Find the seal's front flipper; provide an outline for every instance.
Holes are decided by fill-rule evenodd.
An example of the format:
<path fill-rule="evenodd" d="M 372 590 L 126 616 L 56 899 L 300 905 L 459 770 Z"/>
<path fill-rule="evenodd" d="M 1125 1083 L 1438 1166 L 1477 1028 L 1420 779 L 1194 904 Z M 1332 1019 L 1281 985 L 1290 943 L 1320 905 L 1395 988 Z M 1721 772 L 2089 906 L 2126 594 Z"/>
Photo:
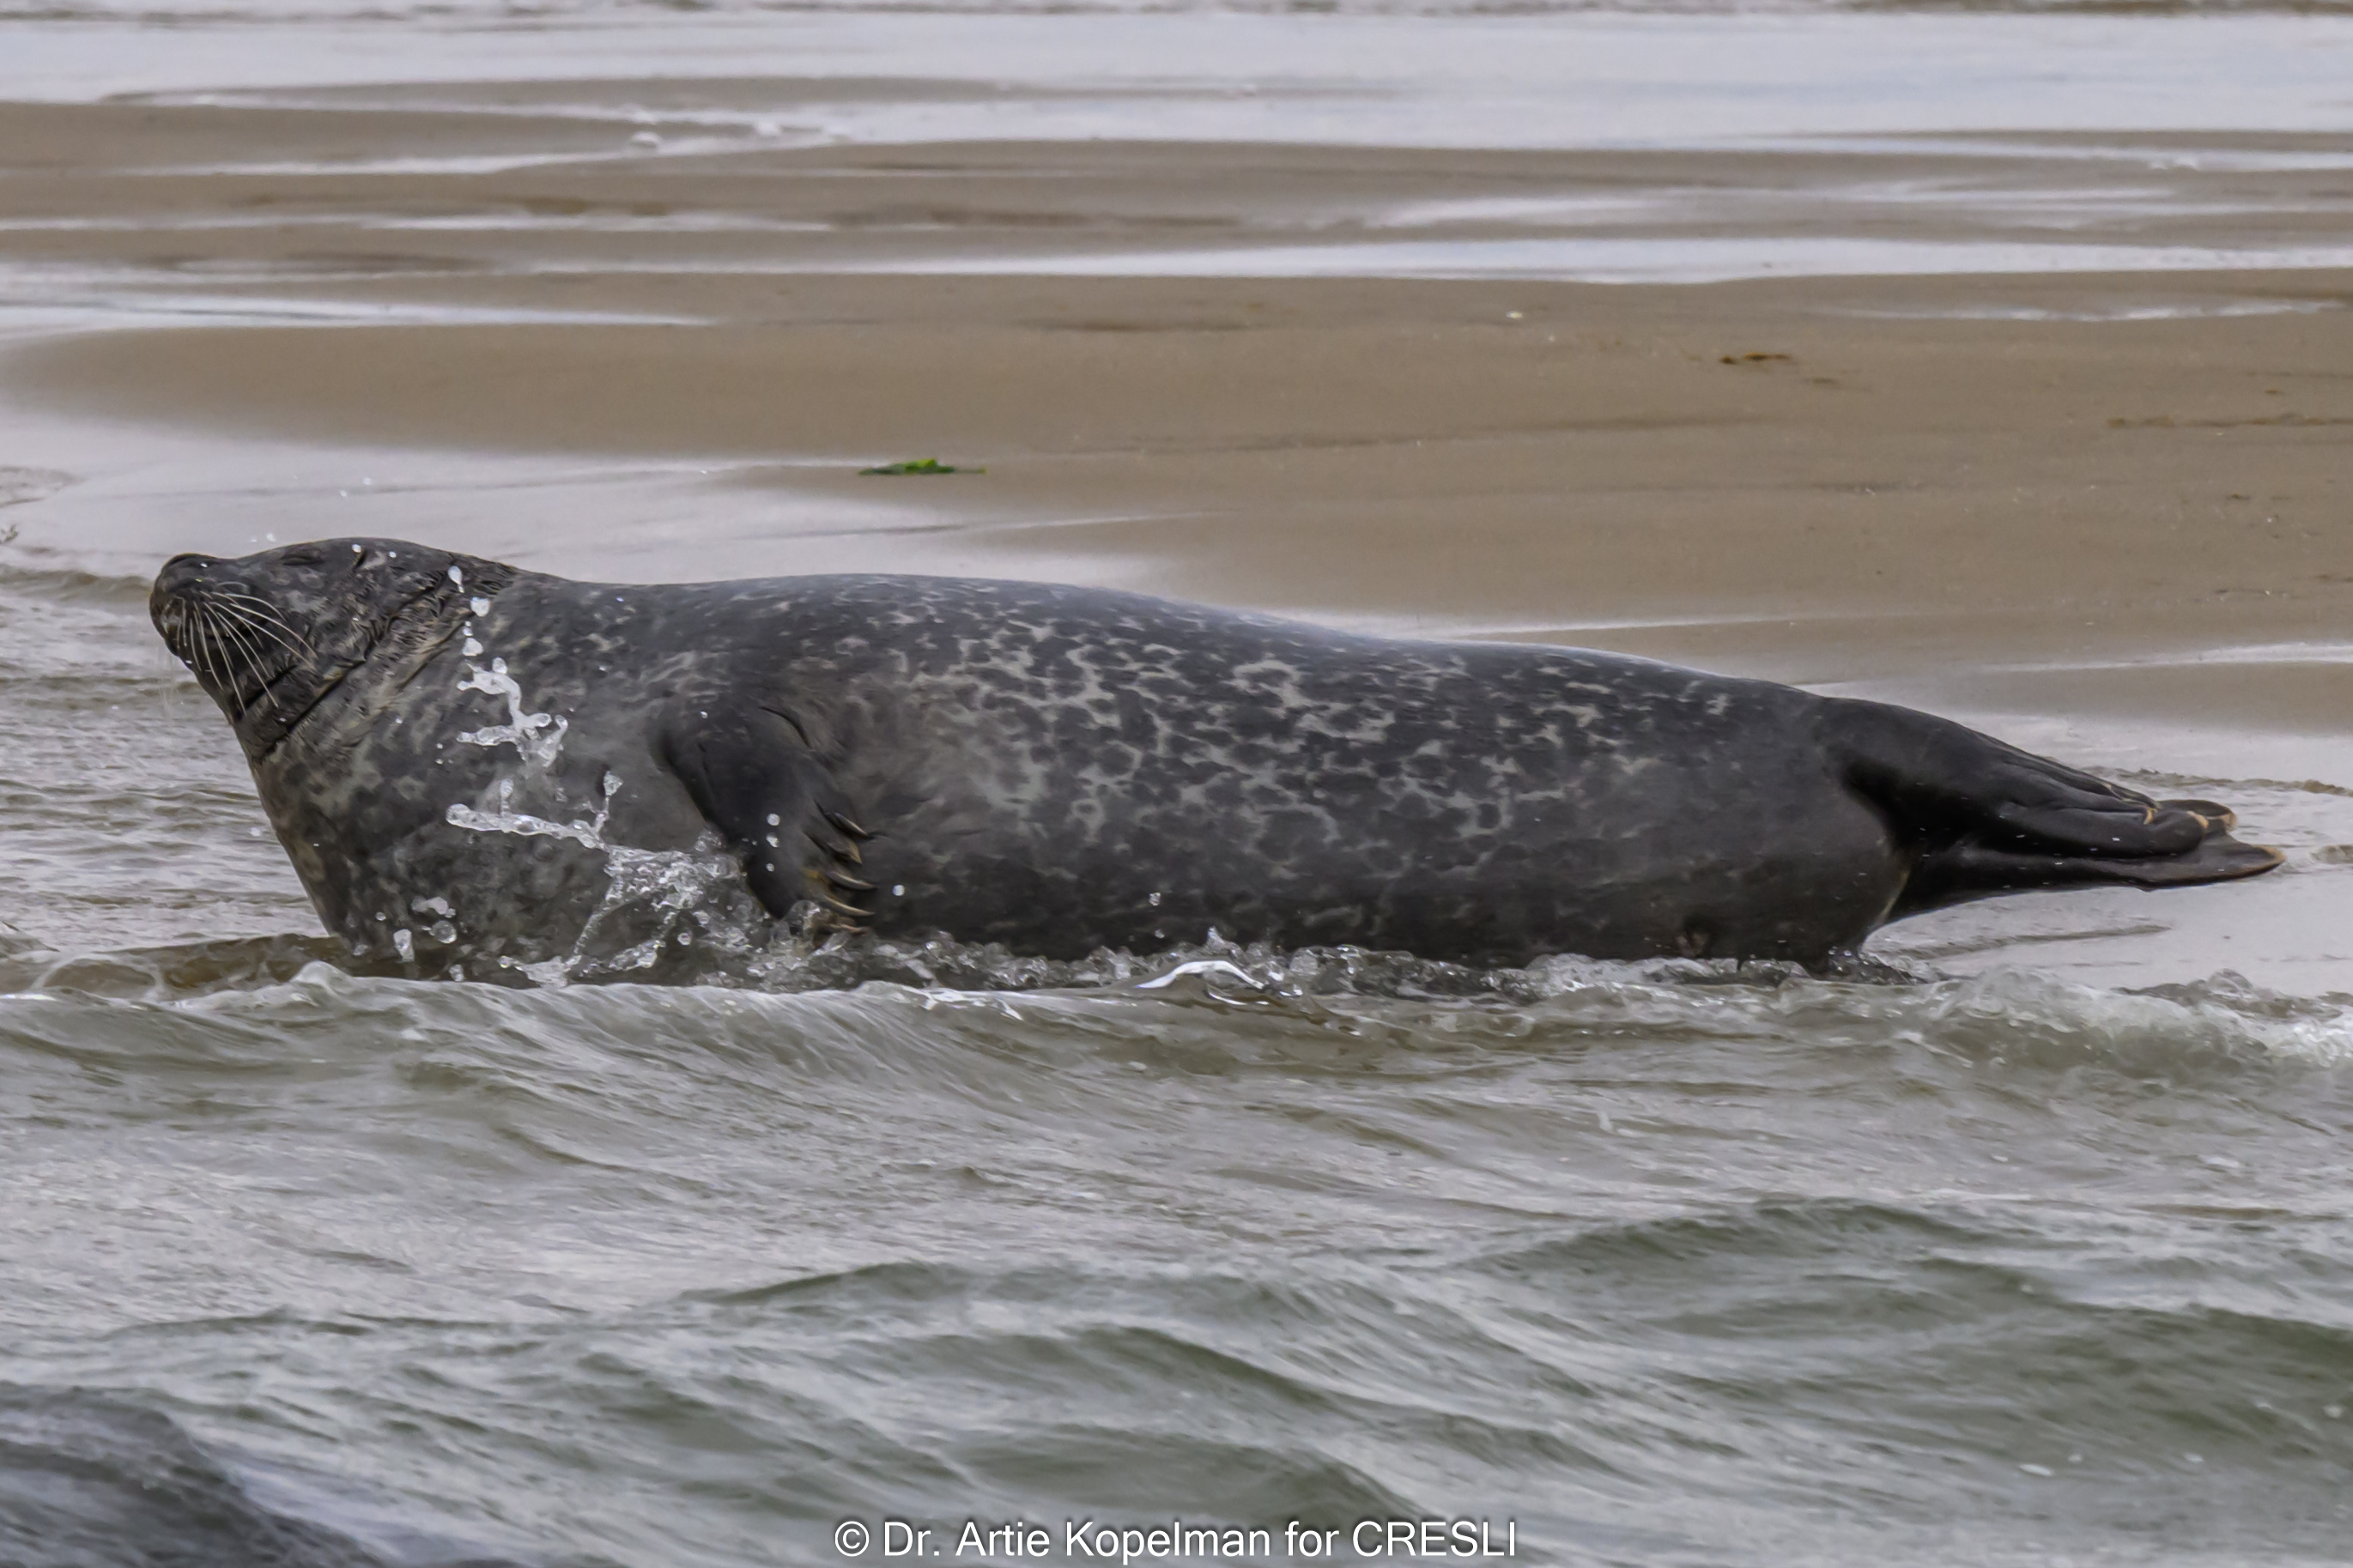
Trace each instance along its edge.
<path fill-rule="evenodd" d="M 661 755 L 702 815 L 742 858 L 747 885 L 773 917 L 782 918 L 800 904 L 814 903 L 821 912 L 820 926 L 852 930 L 871 912 L 860 903 L 875 886 L 860 875 L 861 844 L 871 837 L 834 797 L 828 773 L 799 723 L 782 710 L 751 703 L 675 710 L 661 728 Z"/>
<path fill-rule="evenodd" d="M 1876 703 L 1837 701 L 1827 721 L 1852 787 L 1876 807 L 1899 839 L 1915 846 L 1919 858 L 1889 919 L 2010 891 L 2109 884 L 2157 889 L 2239 879 L 2272 869 L 2284 859 L 2277 850 L 2241 843 L 2228 835 L 2236 818 L 2228 809 L 2202 800 L 2158 801 L 1991 739 L 1947 720 Z"/>

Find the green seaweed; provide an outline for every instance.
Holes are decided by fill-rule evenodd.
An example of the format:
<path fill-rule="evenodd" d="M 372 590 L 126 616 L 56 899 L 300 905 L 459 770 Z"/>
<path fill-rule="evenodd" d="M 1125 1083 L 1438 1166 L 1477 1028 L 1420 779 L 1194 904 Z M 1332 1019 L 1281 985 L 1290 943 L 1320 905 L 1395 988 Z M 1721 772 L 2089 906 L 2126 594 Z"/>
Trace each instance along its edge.
<path fill-rule="evenodd" d="M 922 476 L 987 472 L 983 468 L 959 468 L 940 463 L 935 458 L 925 458 L 919 459 L 909 459 L 864 468 L 859 471 L 863 476 Z"/>

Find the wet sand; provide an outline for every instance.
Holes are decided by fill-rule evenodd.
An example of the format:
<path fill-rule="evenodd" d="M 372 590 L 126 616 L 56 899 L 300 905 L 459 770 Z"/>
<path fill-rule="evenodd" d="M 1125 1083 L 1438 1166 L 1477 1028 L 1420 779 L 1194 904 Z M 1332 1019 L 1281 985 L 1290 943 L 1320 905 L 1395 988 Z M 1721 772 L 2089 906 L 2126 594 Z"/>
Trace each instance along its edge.
<path fill-rule="evenodd" d="M 1533 283 L 819 278 L 768 289 L 691 280 L 700 321 L 661 325 L 558 324 L 185 327 L 56 337 L 12 356 L 10 384 L 45 410 L 325 443 L 709 462 L 716 482 L 916 506 L 953 540 L 1003 552 L 1006 573 L 1076 568 L 1194 596 L 1388 622 L 1587 641 L 1701 659 L 1767 662 L 1814 679 L 1934 666 L 2342 639 L 2353 618 L 2353 475 L 2345 465 L 2353 407 L 2353 311 L 2143 322 L 1899 319 L 1935 307 L 1951 285 L 1849 280 L 1662 289 Z M 2280 697 L 2224 678 L 2150 696 L 2274 718 Z M 621 313 L 652 304 L 668 280 L 597 279 L 564 291 L 578 308 Z M 915 454 L 987 469 L 951 479 L 878 481 L 856 469 Z M 789 550 L 737 562 L 732 544 L 677 563 L 689 573 L 786 569 Z M 2021 308 L 2080 289 L 2009 281 L 1971 290 Z M 877 548 L 917 568 L 934 533 L 898 531 Z M 2200 278 L 2200 288 L 2262 298 L 2278 280 Z M 2104 279 L 2105 297 L 2130 301 L 2133 283 Z"/>
<path fill-rule="evenodd" d="M 1100 142 L 772 146 L 757 124 L 712 152 L 656 156 L 603 121 L 534 111 L 587 85 L 476 86 L 472 110 L 347 109 L 109 104 L 0 108 L 9 163 L 0 253 L 82 317 L 22 327 L 0 367 L 0 390 L 24 416 L 335 447 L 695 465 L 723 514 L 747 487 L 844 506 L 828 554 L 913 568 L 999 556 L 1003 573 L 1056 572 L 1375 624 L 1579 640 L 1816 679 L 2340 639 L 2353 606 L 2353 268 L 1750 278 L 1700 286 L 1507 278 L 1038 276 L 973 271 L 1320 251 L 1340 273 L 1398 232 L 1460 257 L 1508 235 L 1570 258 L 1599 229 L 1670 249 L 1830 231 L 1860 247 L 2099 243 L 2109 248 L 2342 242 L 2353 138 L 2217 138 L 2240 166 L 2127 138 L 2054 139 L 2084 158 L 2147 153 L 2104 195 L 2047 145 L 1950 153 L 1460 151 Z M 2222 677 L 2108 683 L 2117 702 L 2304 722 L 2345 694 Z M 652 575 L 794 570 L 789 539 L 673 540 Z M 556 538 L 510 533 L 498 545 L 553 563 L 632 526 L 592 506 Z M 953 480 L 874 480 L 858 468 L 914 455 L 987 468 Z M 697 83 L 692 104 L 776 103 L 792 83 Z M 599 99 L 660 107 L 678 84 L 605 82 Z M 832 98 L 945 93 L 942 84 L 827 83 Z M 881 501 L 887 537 L 856 550 L 838 538 Z M 73 550 L 87 538 L 49 539 L 29 513 L 21 545 Z"/>

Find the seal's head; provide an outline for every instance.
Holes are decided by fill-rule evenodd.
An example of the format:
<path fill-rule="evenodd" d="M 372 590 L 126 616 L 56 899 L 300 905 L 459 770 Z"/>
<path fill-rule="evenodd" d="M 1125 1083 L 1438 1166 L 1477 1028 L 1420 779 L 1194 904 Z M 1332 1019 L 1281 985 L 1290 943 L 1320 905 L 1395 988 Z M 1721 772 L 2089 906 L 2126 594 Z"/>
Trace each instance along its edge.
<path fill-rule="evenodd" d="M 234 559 L 184 553 L 166 563 L 151 593 L 151 616 L 164 640 L 230 720 L 249 754 L 259 760 L 296 731 L 331 699 L 363 695 L 357 689 L 400 682 L 461 626 L 473 599 L 496 593 L 514 574 L 508 566 L 396 541 L 339 540 L 299 544 Z"/>

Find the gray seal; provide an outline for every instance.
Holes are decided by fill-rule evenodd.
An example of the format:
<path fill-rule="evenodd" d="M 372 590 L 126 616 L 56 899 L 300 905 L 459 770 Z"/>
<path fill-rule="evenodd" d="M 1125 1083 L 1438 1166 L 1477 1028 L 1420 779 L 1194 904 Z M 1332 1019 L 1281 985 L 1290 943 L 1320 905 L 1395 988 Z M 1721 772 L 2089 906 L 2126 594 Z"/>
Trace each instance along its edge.
<path fill-rule="evenodd" d="M 235 725 L 271 821 L 327 926 L 360 957 L 437 973 L 670 976 L 789 928 L 958 938 L 1052 958 L 1207 940 L 1354 945 L 1490 965 L 1555 952 L 1827 960 L 1892 920 L 1989 894 L 2103 884 L 2165 888 L 2260 874 L 2282 857 L 2231 838 L 2232 814 L 2203 801 L 2156 801 L 1925 713 L 1602 653 L 1545 646 L 1391 639 L 1116 592 L 1025 583 L 891 575 L 837 575 L 659 586 L 581 584 L 396 541 L 343 539 L 226 560 L 182 554 L 163 568 L 151 600 L 156 627 Z"/>

